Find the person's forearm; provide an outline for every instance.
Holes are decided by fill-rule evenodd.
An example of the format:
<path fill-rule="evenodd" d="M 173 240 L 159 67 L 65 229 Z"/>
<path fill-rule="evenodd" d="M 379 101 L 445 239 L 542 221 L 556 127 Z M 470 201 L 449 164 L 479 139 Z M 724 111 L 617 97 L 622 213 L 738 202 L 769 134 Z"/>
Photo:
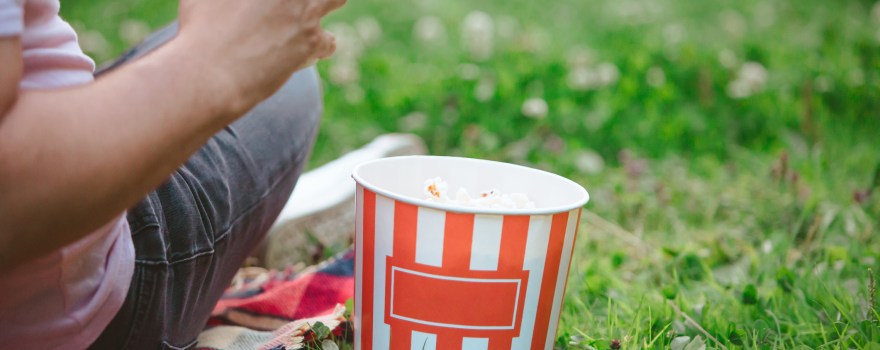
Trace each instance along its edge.
<path fill-rule="evenodd" d="M 255 98 L 240 96 L 222 72 L 213 71 L 210 62 L 197 61 L 202 56 L 191 54 L 189 44 L 178 38 L 152 54 L 84 86 L 50 91 L 22 92 L 8 113 L 0 119 L 0 271 L 51 251 L 80 238 L 122 213 L 163 181 L 215 133 L 255 104 Z"/>

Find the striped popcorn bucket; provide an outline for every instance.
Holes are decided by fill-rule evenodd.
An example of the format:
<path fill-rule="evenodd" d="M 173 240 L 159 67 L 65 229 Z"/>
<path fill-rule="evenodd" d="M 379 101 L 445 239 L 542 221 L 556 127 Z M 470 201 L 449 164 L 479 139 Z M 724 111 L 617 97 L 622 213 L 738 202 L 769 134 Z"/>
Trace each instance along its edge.
<path fill-rule="evenodd" d="M 355 349 L 376 350 L 395 349 L 552 349 L 574 246 L 581 207 L 590 199 L 585 189 L 572 181 L 551 173 L 511 164 L 467 158 L 424 156 L 408 156 L 381 159 L 361 164 L 352 172 L 357 185 L 355 309 L 354 313 Z M 452 185 L 474 190 L 496 188 L 502 193 L 526 193 L 537 207 L 533 209 L 474 208 L 425 200 L 424 181 L 439 176 Z"/>

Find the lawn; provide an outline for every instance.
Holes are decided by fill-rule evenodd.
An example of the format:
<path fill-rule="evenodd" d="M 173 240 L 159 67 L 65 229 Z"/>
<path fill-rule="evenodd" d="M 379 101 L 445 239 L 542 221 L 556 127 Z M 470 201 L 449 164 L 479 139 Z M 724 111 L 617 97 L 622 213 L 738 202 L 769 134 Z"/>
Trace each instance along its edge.
<path fill-rule="evenodd" d="M 696 0 L 601 0 L 491 1 L 441 0 L 351 0 L 348 6 L 327 19 L 325 25 L 338 36 L 340 47 L 334 59 L 318 63 L 325 82 L 326 113 L 313 159 L 314 167 L 385 132 L 409 132 L 423 136 L 432 153 L 496 159 L 550 170 L 582 183 L 593 196 L 585 213 L 558 334 L 559 349 L 608 349 L 620 342 L 623 348 L 857 348 L 880 349 L 880 298 L 873 281 L 880 276 L 880 7 L 871 1 L 771 0 L 708 1 Z M 112 58 L 151 30 L 175 18 L 176 1 L 64 1 L 62 11 L 80 32 L 83 46 L 99 63 Z"/>

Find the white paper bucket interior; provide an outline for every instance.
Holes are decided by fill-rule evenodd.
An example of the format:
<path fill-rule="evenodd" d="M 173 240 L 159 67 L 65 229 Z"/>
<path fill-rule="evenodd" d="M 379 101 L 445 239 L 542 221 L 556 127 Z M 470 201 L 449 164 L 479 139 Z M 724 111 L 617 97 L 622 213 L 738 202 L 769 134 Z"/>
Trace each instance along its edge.
<path fill-rule="evenodd" d="M 354 180 L 372 191 L 390 198 L 407 202 L 422 206 L 448 211 L 493 214 L 548 214 L 562 212 L 583 206 L 589 199 L 588 193 L 581 185 L 558 175 L 544 171 L 513 164 L 468 158 L 432 156 L 405 156 L 379 159 L 361 164 L 353 172 Z M 476 208 L 429 201 L 424 191 L 425 180 L 440 177 L 449 184 L 449 196 L 454 196 L 457 190 L 463 186 L 472 195 L 488 189 L 496 189 L 503 193 L 524 193 L 535 203 L 536 209 L 516 209 Z"/>

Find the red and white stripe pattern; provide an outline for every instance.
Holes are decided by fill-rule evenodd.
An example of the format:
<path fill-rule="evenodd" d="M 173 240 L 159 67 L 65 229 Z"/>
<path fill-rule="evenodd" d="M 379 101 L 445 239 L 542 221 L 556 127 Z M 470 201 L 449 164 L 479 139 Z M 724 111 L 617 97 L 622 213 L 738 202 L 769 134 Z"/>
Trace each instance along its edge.
<path fill-rule="evenodd" d="M 416 206 L 379 195 L 359 185 L 357 191 L 356 271 L 355 294 L 355 349 L 376 350 L 395 349 L 552 349 L 581 209 L 549 215 L 490 215 L 454 213 Z"/>

